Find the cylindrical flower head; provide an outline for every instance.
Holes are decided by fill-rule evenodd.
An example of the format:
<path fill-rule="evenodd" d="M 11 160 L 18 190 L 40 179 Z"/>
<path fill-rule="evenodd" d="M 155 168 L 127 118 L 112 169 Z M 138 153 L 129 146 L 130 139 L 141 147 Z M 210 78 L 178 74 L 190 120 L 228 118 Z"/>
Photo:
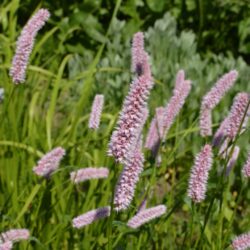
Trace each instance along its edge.
<path fill-rule="evenodd" d="M 216 83 L 212 88 L 203 98 L 202 102 L 202 106 L 208 109 L 213 109 L 220 101 L 229 89 L 232 87 L 236 80 L 238 75 L 238 72 L 235 70 L 233 70 L 228 73 L 222 76 Z"/>
<path fill-rule="evenodd" d="M 226 135 L 226 129 L 228 122 L 228 117 L 226 117 L 220 125 L 220 126 L 217 130 L 213 138 L 213 144 L 212 142 L 213 146 L 214 146 L 218 147 L 222 142 Z"/>
<path fill-rule="evenodd" d="M 89 128 L 94 129 L 98 129 L 99 127 L 101 115 L 103 107 L 104 101 L 104 96 L 102 95 L 96 95 L 94 101 L 92 105 L 92 108 L 89 120 Z"/>
<path fill-rule="evenodd" d="M 237 94 L 235 98 L 228 117 L 228 122 L 226 128 L 226 137 L 227 135 L 230 139 L 234 139 L 239 132 L 240 126 L 242 122 L 243 118 L 244 118 L 245 121 L 243 122 L 246 122 L 247 116 L 244 117 L 245 113 L 247 108 L 248 108 L 249 98 L 249 94 L 244 92 Z"/>
<path fill-rule="evenodd" d="M 183 83 L 184 83 L 185 79 L 185 71 L 183 70 L 179 70 L 177 73 L 176 78 L 174 92 L 174 94 L 180 90 Z"/>
<path fill-rule="evenodd" d="M 21 83 L 25 81 L 26 70 L 28 63 L 29 57 L 32 51 L 34 43 L 35 37 L 38 32 L 44 25 L 50 16 L 49 10 L 45 9 L 40 9 L 28 22 L 23 29 L 20 36 L 19 37 L 17 43 L 15 55 L 12 61 L 12 65 L 10 71 L 10 75 L 12 78 L 14 83 L 19 84 L 17 83 Z"/>
<path fill-rule="evenodd" d="M 72 222 L 74 228 L 78 228 L 78 229 L 90 224 L 97 220 L 102 218 L 109 217 L 110 215 L 110 206 L 106 206 L 106 207 L 99 208 L 94 210 L 92 210 L 86 213 L 74 218 Z"/>
<path fill-rule="evenodd" d="M 202 107 L 200 113 L 200 134 L 202 137 L 211 136 L 212 134 L 212 123 L 211 110 Z"/>
<path fill-rule="evenodd" d="M 0 243 L 0 250 L 11 250 L 13 246 L 13 243 L 10 241 L 6 241 L 8 242 Z"/>
<path fill-rule="evenodd" d="M 196 156 L 194 165 L 191 170 L 191 173 L 189 181 L 188 191 L 188 195 L 194 202 L 198 203 L 204 200 L 207 187 L 207 183 L 209 172 L 212 166 L 212 160 L 213 156 L 212 151 L 212 147 L 208 144 L 206 144 L 202 149 L 200 153 Z"/>
<path fill-rule="evenodd" d="M 145 144 L 144 147 L 152 151 L 152 152 L 154 155 L 157 151 L 160 144 L 160 139 L 159 134 L 157 130 L 157 122 L 155 117 L 154 117 L 151 122 L 146 138 Z"/>
<path fill-rule="evenodd" d="M 163 122 L 164 132 L 164 138 L 173 123 L 175 118 L 178 114 L 183 106 L 187 97 L 190 92 L 191 88 L 191 81 L 187 80 L 184 81 L 184 82 L 171 98 L 165 109 L 164 114 Z"/>
<path fill-rule="evenodd" d="M 250 153 L 249 151 L 247 160 L 243 167 L 242 172 L 244 176 L 250 178 Z"/>
<path fill-rule="evenodd" d="M 142 32 L 136 32 L 133 37 L 131 53 L 132 55 L 132 72 L 134 72 L 138 75 L 141 76 L 139 75 L 143 74 L 144 55 L 144 36 Z"/>
<path fill-rule="evenodd" d="M 164 134 L 164 128 L 163 124 L 164 120 L 164 116 L 165 108 L 163 107 L 157 107 L 156 109 L 156 113 L 155 118 L 156 116 L 157 125 L 158 133 L 161 139 L 163 138 Z"/>
<path fill-rule="evenodd" d="M 155 218 L 159 217 L 166 213 L 166 206 L 164 205 L 160 205 L 147 209 L 145 209 L 138 213 L 128 221 L 127 225 L 132 228 L 137 228 L 146 223 L 150 221 Z"/>
<path fill-rule="evenodd" d="M 138 138 L 138 128 L 141 129 L 142 125 L 145 121 L 145 110 L 147 110 L 147 101 L 149 97 L 150 91 L 153 86 L 152 78 L 148 62 L 147 63 L 148 67 L 144 69 L 143 75 L 139 76 L 130 86 L 130 90 L 128 95 L 125 100 L 123 106 L 119 119 L 117 123 L 117 127 L 113 133 L 110 140 L 108 154 L 113 155 L 118 162 L 123 163 L 129 155 L 129 152 L 134 145 L 136 141 L 135 139 Z M 148 56 L 145 55 L 145 60 L 148 60 Z"/>
<path fill-rule="evenodd" d="M 61 160 L 65 154 L 65 150 L 59 146 L 43 156 L 38 162 L 37 166 L 34 167 L 33 170 L 36 175 L 40 176 L 47 177 L 59 167 L 59 164 Z"/>
<path fill-rule="evenodd" d="M 10 230 L 5 232 L 0 235 L 0 239 L 1 239 L 5 242 L 9 241 L 16 242 L 22 240 L 27 240 L 30 236 L 29 230 L 25 229 L 12 229 Z"/>
<path fill-rule="evenodd" d="M 237 160 L 239 155 L 240 149 L 238 146 L 235 146 L 231 157 L 230 158 L 227 165 L 226 171 L 226 175 L 227 177 L 230 173 L 230 172 L 235 164 Z M 229 153 L 231 150 L 231 146 L 228 150 Z"/>
<path fill-rule="evenodd" d="M 87 180 L 92 179 L 107 178 L 109 174 L 109 169 L 104 167 L 96 168 L 88 167 L 90 168 L 86 168 L 80 169 L 76 171 L 70 173 L 71 181 L 75 183 L 79 183 L 84 181 Z"/>
<path fill-rule="evenodd" d="M 250 232 L 243 234 L 235 238 L 232 243 L 232 246 L 234 250 L 248 250 L 246 249 L 250 248 Z"/>
<path fill-rule="evenodd" d="M 137 147 L 134 152 L 133 156 L 131 155 L 130 159 L 126 162 L 123 170 L 116 185 L 116 187 L 114 199 L 114 206 L 116 211 L 124 210 L 128 208 L 134 196 L 136 185 L 139 179 L 139 177 L 143 169 L 144 157 L 141 151 L 141 147 Z"/>

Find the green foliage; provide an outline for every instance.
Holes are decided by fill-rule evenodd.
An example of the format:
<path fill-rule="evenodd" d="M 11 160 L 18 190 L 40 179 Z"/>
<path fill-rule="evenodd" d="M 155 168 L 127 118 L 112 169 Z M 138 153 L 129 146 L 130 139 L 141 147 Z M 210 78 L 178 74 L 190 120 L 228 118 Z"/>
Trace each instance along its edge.
<path fill-rule="evenodd" d="M 145 152 L 146 158 L 145 169 L 137 187 L 135 199 L 130 209 L 124 213 L 116 214 L 112 226 L 112 249 L 195 249 L 227 249 L 233 236 L 249 229 L 249 210 L 248 206 L 250 199 L 249 183 L 242 179 L 240 172 L 246 157 L 248 137 L 244 136 L 240 138 L 241 154 L 234 171 L 230 175 L 226 192 L 221 192 L 223 185 L 218 182 L 218 170 L 223 163 L 216 159 L 210 178 L 206 202 L 195 207 L 186 196 L 186 192 L 189 170 L 193 163 L 193 157 L 204 143 L 198 134 L 198 120 L 200 100 L 220 75 L 235 67 L 241 74 L 235 87 L 223 100 L 213 113 L 215 128 L 223 120 L 232 102 L 232 98 L 237 91 L 250 91 L 246 84 L 249 79 L 249 68 L 241 57 L 234 59 L 232 52 L 225 55 L 208 53 L 204 59 L 197 51 L 196 35 L 191 31 L 177 31 L 178 24 L 169 13 L 163 13 L 170 5 L 170 1 L 126 1 L 121 6 L 118 0 L 115 5 L 112 1 L 76 1 L 69 5 L 67 0 L 44 2 L 54 10 L 48 24 L 39 34 L 32 54 L 25 84 L 14 86 L 10 79 L 8 73 L 15 45 L 15 41 L 20 32 L 20 28 L 38 5 L 38 1 L 23 1 L 14 0 L 1 2 L 0 15 L 1 20 L 0 51 L 0 85 L 5 91 L 4 101 L 0 105 L 0 197 L 1 231 L 24 227 L 30 229 L 32 236 L 29 241 L 18 244 L 18 249 L 105 249 L 108 244 L 107 230 L 108 220 L 104 219 L 80 230 L 73 229 L 71 224 L 72 218 L 91 209 L 108 205 L 119 168 L 112 159 L 106 156 L 107 145 L 118 114 L 132 78 L 130 71 L 130 46 L 132 34 L 141 27 L 145 27 L 145 37 L 146 49 L 150 55 L 155 84 L 150 101 L 150 110 L 153 116 L 155 107 L 165 105 L 172 93 L 176 72 L 181 68 L 185 69 L 187 77 L 193 81 L 192 91 L 185 106 L 168 135 L 166 144 L 162 145 L 162 166 L 156 169 L 149 154 Z M 167 214 L 136 230 L 129 229 L 126 225 L 127 220 L 134 215 L 143 198 L 146 189 L 150 195 L 148 206 L 164 203 L 168 208 Z M 48 180 L 37 178 L 31 170 L 41 156 L 52 148 L 59 145 L 65 148 L 67 153 L 58 171 Z M 69 181 L 69 172 L 87 166 L 108 166 L 112 175 L 106 180 L 96 180 L 75 186 Z M 100 129 L 95 133 L 87 127 L 91 102 L 95 93 L 105 94 L 105 106 Z M 189 0 L 175 3 L 181 4 L 186 3 L 188 13 L 194 13 L 197 7 L 196 2 Z M 247 39 L 248 35 L 243 26 L 241 34 L 243 40 Z M 173 7 L 172 12 L 178 16 L 181 12 Z M 221 211 L 221 195 L 225 195 Z M 157 22 L 154 17 L 161 17 Z M 218 247 L 219 241 L 223 248 Z M 195 16 L 191 23 L 196 21 Z M 138 14 L 140 8 L 144 9 Z"/>

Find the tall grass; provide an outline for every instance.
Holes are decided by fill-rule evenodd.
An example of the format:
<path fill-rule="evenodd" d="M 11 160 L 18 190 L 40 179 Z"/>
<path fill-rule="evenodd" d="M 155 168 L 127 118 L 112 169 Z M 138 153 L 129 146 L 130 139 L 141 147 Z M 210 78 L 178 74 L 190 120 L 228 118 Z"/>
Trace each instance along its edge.
<path fill-rule="evenodd" d="M 137 186 L 135 198 L 130 208 L 122 213 L 114 213 L 111 221 L 112 233 L 108 239 L 109 219 L 103 219 L 76 231 L 72 226 L 72 218 L 95 208 L 109 205 L 117 178 L 122 166 L 116 165 L 113 159 L 107 156 L 107 146 L 121 106 L 121 101 L 114 100 L 116 91 L 119 100 L 126 96 L 126 88 L 120 87 L 119 91 L 107 81 L 102 89 L 97 81 L 102 73 L 113 82 L 123 74 L 128 75 L 129 67 L 104 67 L 102 59 L 110 60 L 106 54 L 115 38 L 111 36 L 121 1 L 117 1 L 104 41 L 99 46 L 90 65 L 77 75 L 71 67 L 75 54 L 62 54 L 53 44 L 55 33 L 61 33 L 60 26 L 54 26 L 53 15 L 46 29 L 42 30 L 38 37 L 32 54 L 25 84 L 14 85 L 8 75 L 11 61 L 15 47 L 15 41 L 21 31 L 17 21 L 17 10 L 21 7 L 18 0 L 1 3 L 0 13 L 3 32 L 0 36 L 0 85 L 4 90 L 4 99 L 0 104 L 0 227 L 2 232 L 12 228 L 28 228 L 32 236 L 28 242 L 22 242 L 15 245 L 16 249 L 104 249 L 111 245 L 113 249 L 229 249 L 234 236 L 250 229 L 249 206 L 250 199 L 249 182 L 241 176 L 241 169 L 246 158 L 248 139 L 248 129 L 243 136 L 239 136 L 237 143 L 241 149 L 239 160 L 227 179 L 221 179 L 217 172 L 225 163 L 216 156 L 210 175 L 206 200 L 198 205 L 193 204 L 186 194 L 190 168 L 193 164 L 194 156 L 205 142 L 199 135 L 198 121 L 200 99 L 209 87 L 197 83 L 202 77 L 200 72 L 199 79 L 194 79 L 193 92 L 187 100 L 187 104 L 179 115 L 161 148 L 162 163 L 158 169 L 155 165 L 154 160 L 146 149 L 144 170 Z M 57 145 L 66 148 L 66 154 L 58 170 L 48 179 L 39 178 L 31 171 L 40 157 Z M 146 196 L 149 207 L 164 203 L 168 209 L 165 215 L 137 229 L 130 228 L 125 224 L 135 213 Z M 77 185 L 71 183 L 69 173 L 80 168 L 92 166 L 107 166 L 110 171 L 109 179 L 93 180 Z M 105 92 L 105 105 L 99 130 L 94 132 L 87 127 L 93 94 Z M 172 90 L 163 76 L 158 73 L 151 100 L 151 108 L 162 105 L 169 97 Z M 214 113 L 215 121 L 214 128 L 222 120 L 231 103 L 232 95 L 228 96 Z M 165 57 L 153 56 L 157 43 L 149 39 L 148 51 L 152 56 L 152 64 L 164 64 Z M 213 76 L 208 75 L 210 84 L 219 71 L 216 65 L 211 67 L 214 71 Z M 195 69 L 190 66 L 188 79 L 198 75 Z M 235 89 L 245 91 L 245 86 L 241 83 Z M 174 73 L 177 67 L 176 63 L 169 66 Z M 196 60 L 207 63 L 195 56 L 190 63 Z M 114 92 L 110 93 L 107 89 L 114 87 Z M 55 49 L 47 53 L 50 46 Z M 169 80 L 174 79 L 174 75 L 169 76 Z M 151 28 L 147 34 L 154 33 Z M 128 86 L 128 82 L 122 81 L 124 85 Z M 154 74 L 158 70 L 153 67 Z M 169 54 L 176 52 L 168 50 Z M 189 62 L 185 59 L 183 65 Z M 211 143 L 211 137 L 206 140 Z M 65 43 L 62 39 L 60 46 Z"/>

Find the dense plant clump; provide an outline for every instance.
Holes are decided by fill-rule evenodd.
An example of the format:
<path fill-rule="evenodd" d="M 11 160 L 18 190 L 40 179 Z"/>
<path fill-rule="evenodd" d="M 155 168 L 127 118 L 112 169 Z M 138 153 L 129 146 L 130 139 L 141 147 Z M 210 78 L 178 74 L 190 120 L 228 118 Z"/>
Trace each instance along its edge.
<path fill-rule="evenodd" d="M 0 37 L 0 60 L 3 65 L 0 70 L 4 91 L 0 104 L 1 127 L 0 152 L 0 210 L 1 216 L 0 249 L 13 249 L 17 244 L 20 249 L 215 249 L 246 249 L 250 247 L 249 232 L 249 198 L 250 156 L 248 147 L 248 121 L 250 113 L 250 88 L 245 85 L 250 76 L 247 72 L 249 68 L 242 59 L 212 55 L 204 61 L 196 51 L 195 36 L 190 32 L 182 32 L 177 36 L 175 20 L 167 13 L 144 32 L 137 32 L 131 37 L 122 31 L 125 24 L 117 19 L 121 2 L 117 1 L 106 35 L 99 33 L 91 34 L 101 43 L 96 52 L 86 50 L 84 55 L 75 52 L 63 55 L 56 50 L 50 55 L 46 47 L 54 44 L 55 34 L 59 33 L 63 42 L 70 33 L 61 32 L 69 20 L 64 18 L 60 26 L 54 26 L 56 18 L 61 17 L 61 13 L 40 9 L 30 19 L 19 36 L 15 21 L 10 24 L 10 33 Z M 13 0 L 5 11 L 10 19 L 16 13 L 18 4 Z M 9 41 L 13 41 L 18 37 L 16 51 L 7 45 Z M 81 12 L 80 7 L 75 14 L 75 18 L 81 18 Z M 75 26 L 71 26 L 76 34 L 81 31 Z M 92 26 L 95 19 L 88 16 L 89 22 Z"/>

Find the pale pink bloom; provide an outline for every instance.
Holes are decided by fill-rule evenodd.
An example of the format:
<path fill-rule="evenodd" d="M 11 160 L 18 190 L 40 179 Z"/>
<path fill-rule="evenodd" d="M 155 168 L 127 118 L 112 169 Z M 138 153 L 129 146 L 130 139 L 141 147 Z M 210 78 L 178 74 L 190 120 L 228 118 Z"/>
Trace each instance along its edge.
<path fill-rule="evenodd" d="M 70 173 L 71 181 L 75 183 L 79 183 L 84 181 L 87 180 L 92 179 L 107 178 L 109 174 L 109 169 L 104 167 L 96 168 L 88 167 L 90 168 L 83 168 L 76 171 L 74 171 Z"/>
<path fill-rule="evenodd" d="M 144 147 L 152 151 L 153 154 L 155 155 L 158 150 L 160 143 L 160 138 L 159 133 L 157 127 L 157 121 L 155 117 L 154 117 L 151 122 L 146 138 L 145 144 Z"/>
<path fill-rule="evenodd" d="M 212 113 L 210 109 L 204 108 L 202 106 L 200 113 L 200 134 L 202 137 L 211 136 L 212 134 Z"/>
<path fill-rule="evenodd" d="M 124 165 L 124 168 L 120 176 L 117 184 L 116 185 L 114 200 L 114 206 L 116 211 L 124 210 L 128 208 L 134 196 L 135 189 L 140 175 L 143 170 L 144 157 L 141 151 L 141 147 L 139 146 L 138 145 L 134 152 L 133 156 L 131 155 L 130 157 Z"/>
<path fill-rule="evenodd" d="M 127 225 L 132 228 L 137 228 L 146 223 L 156 218 L 161 216 L 166 213 L 166 206 L 164 205 L 159 205 L 154 207 L 146 209 L 145 209 L 138 213 L 128 221 Z"/>
<path fill-rule="evenodd" d="M 222 142 L 226 135 L 226 129 L 228 122 L 228 117 L 226 117 L 220 125 L 220 126 L 217 130 L 213 138 L 213 146 L 219 146 Z"/>
<path fill-rule="evenodd" d="M 240 149 L 238 146 L 235 146 L 231 156 L 227 164 L 226 172 L 226 176 L 228 176 L 231 170 L 235 164 L 237 160 L 239 155 Z M 231 150 L 231 146 L 228 150 L 229 154 Z"/>
<path fill-rule="evenodd" d="M 232 87 L 236 80 L 238 75 L 238 72 L 235 70 L 233 70 L 223 75 L 216 83 L 212 88 L 203 98 L 202 103 L 202 107 L 213 110 L 215 107 L 220 101 L 229 89 Z"/>
<path fill-rule="evenodd" d="M 156 116 L 155 114 L 156 118 L 157 124 L 158 133 L 161 139 L 163 138 L 164 134 L 164 127 L 163 125 L 165 108 L 163 107 L 157 107 L 156 110 Z"/>
<path fill-rule="evenodd" d="M 209 172 L 212 166 L 212 157 L 213 159 L 212 147 L 208 144 L 206 144 L 202 149 L 200 153 L 196 156 L 194 165 L 191 170 L 191 173 L 189 181 L 188 191 L 188 195 L 194 202 L 198 203 L 204 200 L 205 199 L 205 195 L 207 188 L 207 183 Z"/>
<path fill-rule="evenodd" d="M 142 32 L 137 32 L 133 37 L 131 53 L 132 55 L 132 72 L 138 73 L 136 74 L 139 75 L 143 74 L 144 62 L 144 36 Z"/>
<path fill-rule="evenodd" d="M 237 94 L 235 98 L 228 117 L 228 121 L 225 131 L 226 129 L 226 134 L 230 139 L 234 139 L 239 132 L 240 126 L 243 120 L 243 117 L 244 119 L 248 119 L 247 115 L 244 117 L 246 110 L 248 108 L 249 98 L 249 94 L 244 92 Z M 243 122 L 248 122 L 246 121 L 245 121 Z"/>
<path fill-rule="evenodd" d="M 41 176 L 47 177 L 59 167 L 59 164 L 61 160 L 65 154 L 65 150 L 59 146 L 43 156 L 38 162 L 37 166 L 34 167 L 33 170 L 36 175 Z"/>
<path fill-rule="evenodd" d="M 250 153 L 249 151 L 247 161 L 245 163 L 243 167 L 242 172 L 245 177 L 250 177 Z"/>
<path fill-rule="evenodd" d="M 11 241 L 7 241 L 3 243 L 0 243 L 0 250 L 11 250 L 13 246 L 13 243 Z"/>
<path fill-rule="evenodd" d="M 244 234 L 242 234 L 239 236 L 238 236 L 233 240 L 232 245 L 233 249 L 236 250 L 248 250 L 246 249 L 250 248 L 250 232 Z"/>
<path fill-rule="evenodd" d="M 145 68 L 143 74 L 133 81 L 130 87 L 129 93 L 124 102 L 122 110 L 118 121 L 117 126 L 112 135 L 109 145 L 108 155 L 113 155 L 118 162 L 124 162 L 129 155 L 129 153 L 132 149 L 136 142 L 136 138 L 138 138 L 138 130 L 141 130 L 142 125 L 145 121 L 145 110 L 147 110 L 147 101 L 149 97 L 150 91 L 153 86 L 153 82 L 148 61 L 148 57 L 146 54 L 144 58 L 146 60 L 145 64 Z"/>
<path fill-rule="evenodd" d="M 177 73 L 176 78 L 174 92 L 175 93 L 179 91 L 181 87 L 185 80 L 185 71 L 183 70 L 179 70 Z"/>
<path fill-rule="evenodd" d="M 137 214 L 142 211 L 146 209 L 147 203 L 147 198 L 146 196 L 139 206 L 137 210 Z"/>
<path fill-rule="evenodd" d="M 12 65 L 10 71 L 10 75 L 16 84 L 21 83 L 25 81 L 26 70 L 28 63 L 30 54 L 31 54 L 33 47 L 35 39 L 35 37 L 38 32 L 44 25 L 50 16 L 49 10 L 45 9 L 40 9 L 28 22 L 23 29 L 20 36 L 19 37 L 17 43 L 15 55 L 12 61 Z"/>
<path fill-rule="evenodd" d="M 96 95 L 94 101 L 92 105 L 92 108 L 89 120 L 89 128 L 96 129 L 100 128 L 99 127 L 101 115 L 103 107 L 104 101 L 104 95 Z"/>
<path fill-rule="evenodd" d="M 1 239 L 5 242 L 9 241 L 16 242 L 22 240 L 27 240 L 30 236 L 29 230 L 25 229 L 13 229 L 9 230 L 5 232 L 0 235 L 0 239 Z"/>
<path fill-rule="evenodd" d="M 173 123 L 175 118 L 178 114 L 183 106 L 187 97 L 190 92 L 191 88 L 191 81 L 187 80 L 186 79 L 180 87 L 179 90 L 175 92 L 173 96 L 171 98 L 164 111 L 163 125 L 164 131 L 164 138 Z"/>
<path fill-rule="evenodd" d="M 90 224 L 99 219 L 100 219 L 111 216 L 110 215 L 110 206 L 106 206 L 106 207 L 99 208 L 94 210 L 92 210 L 79 216 L 74 218 L 72 222 L 74 228 L 78 228 L 78 229 Z"/>

